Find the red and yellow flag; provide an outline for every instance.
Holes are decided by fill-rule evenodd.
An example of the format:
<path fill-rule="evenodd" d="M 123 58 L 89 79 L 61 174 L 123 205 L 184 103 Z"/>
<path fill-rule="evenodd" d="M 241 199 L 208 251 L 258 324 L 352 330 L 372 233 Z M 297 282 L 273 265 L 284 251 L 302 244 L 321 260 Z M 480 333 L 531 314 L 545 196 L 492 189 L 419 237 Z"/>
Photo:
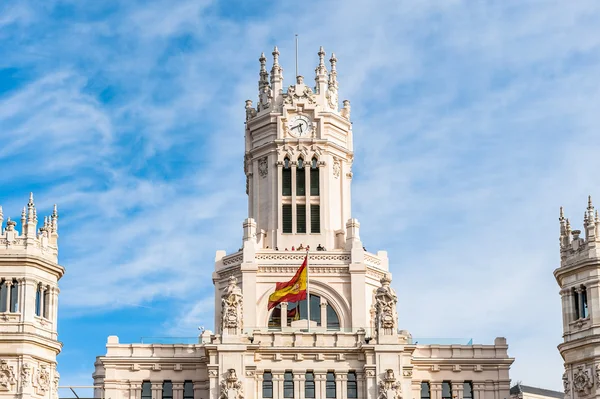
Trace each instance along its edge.
<path fill-rule="evenodd" d="M 306 299 L 307 281 L 307 272 L 306 268 L 307 264 L 307 259 L 305 256 L 305 260 L 292 279 L 287 282 L 280 283 L 276 283 L 276 290 L 269 297 L 268 308 L 269 310 L 273 308 L 278 304 L 282 302 L 297 302 Z"/>

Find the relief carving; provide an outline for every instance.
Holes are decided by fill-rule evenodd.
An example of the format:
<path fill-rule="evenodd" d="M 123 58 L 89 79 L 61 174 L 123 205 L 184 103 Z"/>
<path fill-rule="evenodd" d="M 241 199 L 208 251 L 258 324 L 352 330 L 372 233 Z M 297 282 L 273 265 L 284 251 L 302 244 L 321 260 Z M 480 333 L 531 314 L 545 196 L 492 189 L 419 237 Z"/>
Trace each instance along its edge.
<path fill-rule="evenodd" d="M 579 366 L 575 372 L 573 378 L 573 385 L 576 390 L 581 393 L 585 394 L 589 393 L 593 385 L 593 377 L 591 374 L 589 369 L 585 369 L 584 366 Z"/>
<path fill-rule="evenodd" d="M 268 175 L 268 159 L 267 157 L 263 157 L 258 160 L 258 168 L 260 176 L 264 178 Z"/>
<path fill-rule="evenodd" d="M 14 373 L 14 366 L 9 366 L 6 360 L 2 360 L 0 363 L 0 390 L 9 391 L 13 388 L 11 387 L 16 384 L 16 379 Z"/>
<path fill-rule="evenodd" d="M 334 160 L 333 169 L 333 175 L 336 179 L 340 177 L 341 165 L 339 160 L 337 159 Z"/>
<path fill-rule="evenodd" d="M 375 319 L 373 323 L 375 327 L 375 331 L 377 335 L 395 335 L 397 331 L 398 318 L 396 309 L 397 301 L 397 295 L 390 285 L 391 279 L 385 275 L 381 280 L 382 286 L 374 291 L 374 306 L 375 310 L 374 315 Z"/>
<path fill-rule="evenodd" d="M 562 378 L 563 384 L 564 393 L 567 394 L 569 393 L 570 384 L 567 372 L 565 371 L 563 374 Z M 597 367 L 597 369 L 596 372 L 598 377 L 598 372 L 600 372 Z"/>
<path fill-rule="evenodd" d="M 303 83 L 303 77 L 298 75 L 296 85 L 289 86 L 287 93 L 284 97 L 284 104 L 293 104 L 297 101 L 303 100 L 311 104 L 316 103 L 314 94 L 311 88 Z"/>
<path fill-rule="evenodd" d="M 40 365 L 37 371 L 36 377 L 35 378 L 36 386 L 38 393 L 43 395 L 49 390 L 50 386 L 50 376 L 49 371 L 46 365 Z"/>
<path fill-rule="evenodd" d="M 235 369 L 229 369 L 226 378 L 221 381 L 220 386 L 220 394 L 219 399 L 244 399 L 243 388 L 243 383 L 238 378 Z"/>
<path fill-rule="evenodd" d="M 240 334 L 243 328 L 243 297 L 241 289 L 237 285 L 237 280 L 234 276 L 230 276 L 228 285 L 225 289 L 221 299 L 222 305 L 222 332 L 234 335 Z"/>
<path fill-rule="evenodd" d="M 53 391 L 55 395 L 55 397 L 58 397 L 58 389 L 60 376 L 59 372 L 55 369 L 54 370 L 53 387 Z"/>
<path fill-rule="evenodd" d="M 401 399 L 401 387 L 400 382 L 395 379 L 394 373 L 392 369 L 387 369 L 385 375 L 379 383 L 378 388 L 378 399 Z"/>
<path fill-rule="evenodd" d="M 21 372 L 20 376 L 21 380 L 21 386 L 24 387 L 28 387 L 31 381 L 31 367 L 28 363 L 24 363 L 21 368 Z"/>

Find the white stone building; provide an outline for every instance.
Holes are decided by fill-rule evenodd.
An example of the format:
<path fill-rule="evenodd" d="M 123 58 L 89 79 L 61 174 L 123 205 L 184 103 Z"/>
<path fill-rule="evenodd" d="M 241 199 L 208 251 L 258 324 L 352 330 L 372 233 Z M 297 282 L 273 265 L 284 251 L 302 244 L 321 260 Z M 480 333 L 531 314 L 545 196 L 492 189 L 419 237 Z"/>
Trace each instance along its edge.
<path fill-rule="evenodd" d="M 589 197 L 583 223 L 584 233 L 579 230 L 572 230 L 569 219 L 564 218 L 562 206 L 560 212 L 560 252 L 561 260 L 560 267 L 554 271 L 554 275 L 561 289 L 563 324 L 563 343 L 557 346 L 564 361 L 565 369 L 563 380 L 565 398 L 600 398 L 600 254 L 600 219 Z"/>
<path fill-rule="evenodd" d="M 38 219 L 32 194 L 27 206 L 23 209 L 21 219 L 21 233 L 16 228 L 16 222 L 8 218 L 4 227 L 3 207 L 0 207 L 0 398 L 57 398 L 58 392 L 59 374 L 56 369 L 56 357 L 61 350 L 62 346 L 57 337 L 58 280 L 64 275 L 64 268 L 57 264 L 58 215 L 55 207 L 51 215 L 45 218 L 42 225 L 38 230 Z"/>
<path fill-rule="evenodd" d="M 362 246 L 358 221 L 351 216 L 351 192 L 353 149 L 353 136 L 349 100 L 339 109 L 336 57 L 331 54 L 329 72 L 325 64 L 325 53 L 321 47 L 313 88 L 300 76 L 286 89 L 275 47 L 271 72 L 267 72 L 265 55 L 261 55 L 257 106 L 246 100 L 245 148 L 244 171 L 247 177 L 248 217 L 243 224 L 242 248 L 231 255 L 217 250 L 213 275 L 215 290 L 215 332 L 203 331 L 197 344 L 124 344 L 115 335 L 108 338 L 107 353 L 97 358 L 95 375 L 96 395 L 114 399 L 203 399 L 304 398 L 509 399 L 509 369 L 514 359 L 508 357 L 506 339 L 496 337 L 494 345 L 456 344 L 416 344 L 407 331 L 398 329 L 397 297 L 390 285 L 391 279 L 386 252 L 369 253 Z M 289 280 L 301 264 L 309 246 L 310 318 L 306 301 L 278 305 L 272 312 L 267 309 L 268 298 L 275 288 L 275 283 Z"/>
<path fill-rule="evenodd" d="M 399 329 L 396 294 L 392 288 L 386 251 L 368 253 L 361 244 L 359 222 L 351 216 L 351 192 L 353 148 L 350 102 L 345 100 L 339 109 L 336 58 L 332 53 L 328 72 L 323 49 L 319 50 L 314 87 L 305 84 L 301 76 L 285 89 L 276 48 L 270 73 L 266 70 L 266 58 L 261 55 L 257 107 L 246 101 L 244 170 L 247 178 L 248 217 L 243 224 L 242 248 L 234 254 L 217 251 L 212 277 L 215 287 L 215 332 L 203 331 L 196 344 L 122 344 L 115 335 L 108 338 L 106 354 L 97 358 L 94 375 L 95 397 L 115 399 L 243 399 L 266 398 L 489 399 L 509 399 L 509 369 L 514 359 L 508 357 L 506 339 L 496 338 L 493 346 L 464 343 L 415 343 L 408 331 Z M 56 356 L 62 347 L 56 337 L 57 283 L 65 270 L 57 264 L 57 211 L 38 230 L 33 199 L 23 213 L 22 233 L 17 233 L 14 222 L 8 221 L 0 236 L 0 277 L 2 281 L 0 320 L 0 398 L 57 398 Z M 275 288 L 275 283 L 289 281 L 303 261 L 309 246 L 309 301 L 279 305 L 270 312 L 267 308 L 268 298 Z"/>

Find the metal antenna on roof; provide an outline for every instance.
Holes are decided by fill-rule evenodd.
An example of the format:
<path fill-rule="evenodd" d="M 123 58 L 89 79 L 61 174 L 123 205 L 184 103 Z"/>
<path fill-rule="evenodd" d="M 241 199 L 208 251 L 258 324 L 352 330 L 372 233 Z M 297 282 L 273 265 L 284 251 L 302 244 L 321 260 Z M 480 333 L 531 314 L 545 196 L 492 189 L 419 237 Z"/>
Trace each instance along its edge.
<path fill-rule="evenodd" d="M 298 34 L 295 34 L 295 52 L 296 60 L 295 67 L 296 77 L 299 76 L 298 71 Z"/>

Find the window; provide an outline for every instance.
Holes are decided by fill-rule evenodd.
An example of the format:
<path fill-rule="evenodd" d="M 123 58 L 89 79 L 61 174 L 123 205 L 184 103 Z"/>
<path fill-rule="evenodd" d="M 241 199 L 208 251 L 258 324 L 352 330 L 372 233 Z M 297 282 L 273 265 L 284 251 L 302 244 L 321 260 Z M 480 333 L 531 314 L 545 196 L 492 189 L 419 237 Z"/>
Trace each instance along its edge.
<path fill-rule="evenodd" d="M 290 371 L 286 371 L 284 374 L 284 378 L 283 387 L 284 393 L 283 397 L 286 398 L 294 398 L 294 388 L 293 373 Z"/>
<path fill-rule="evenodd" d="M 443 381 L 442 384 L 442 399 L 452 399 L 451 386 L 450 382 L 448 381 Z"/>
<path fill-rule="evenodd" d="M 298 204 L 297 206 L 296 204 L 296 213 L 297 229 L 297 233 L 306 233 L 306 205 L 302 205 Z"/>
<path fill-rule="evenodd" d="M 296 171 L 296 196 L 305 196 L 306 194 L 306 186 L 305 171 L 304 164 L 302 158 L 299 158 L 298 161 Z"/>
<path fill-rule="evenodd" d="M 326 381 L 326 398 L 336 398 L 336 390 L 335 373 L 330 371 L 331 372 L 327 372 Z"/>
<path fill-rule="evenodd" d="M 41 316 L 41 307 L 42 303 L 41 292 L 41 287 L 42 286 L 38 285 L 36 291 L 35 313 L 37 316 Z"/>
<path fill-rule="evenodd" d="M 315 386 L 314 373 L 312 372 L 307 372 L 305 376 L 305 393 L 304 397 L 308 399 L 309 398 L 315 398 Z"/>
<path fill-rule="evenodd" d="M 311 233 L 320 233 L 320 205 L 315 204 L 311 204 L 310 211 L 310 213 Z"/>
<path fill-rule="evenodd" d="M 430 391 L 430 386 L 429 382 L 421 382 L 421 399 L 430 399 L 431 396 Z"/>
<path fill-rule="evenodd" d="M 290 204 L 285 204 L 283 205 L 282 206 L 282 229 L 283 233 L 292 233 L 292 205 Z"/>
<path fill-rule="evenodd" d="M 308 308 L 306 299 L 295 303 L 288 303 L 287 308 L 287 327 L 291 326 L 292 321 L 297 320 L 306 320 Z M 310 303 L 311 320 L 316 322 L 318 326 L 322 325 L 320 305 L 321 301 L 321 296 L 310 294 L 311 305 Z M 326 312 L 327 318 L 327 330 L 339 330 L 340 326 L 339 317 L 331 305 L 327 304 Z M 281 306 L 279 303 L 273 310 L 269 318 L 268 327 L 271 329 L 281 329 Z"/>
<path fill-rule="evenodd" d="M 358 398 L 357 391 L 357 379 L 356 372 L 352 371 L 351 370 L 348 374 L 347 379 L 347 398 L 350 399 L 354 399 Z"/>
<path fill-rule="evenodd" d="M 311 163 L 310 176 L 310 195 L 313 196 L 319 196 L 319 171 L 318 167 L 317 160 L 316 158 L 313 158 Z"/>
<path fill-rule="evenodd" d="M 194 399 L 193 382 L 189 380 L 186 380 L 184 383 L 184 388 L 183 399 Z"/>
<path fill-rule="evenodd" d="M 273 398 L 273 388 L 272 373 L 267 371 L 263 373 L 263 382 L 262 387 L 263 393 L 262 397 L 265 398 Z"/>
<path fill-rule="evenodd" d="M 13 280 L 12 285 L 10 292 L 10 312 L 17 312 L 19 311 L 18 306 L 18 301 L 19 285 L 17 279 Z"/>
<path fill-rule="evenodd" d="M 167 380 L 163 382 L 162 391 L 162 399 L 173 399 L 173 386 L 171 381 Z"/>
<path fill-rule="evenodd" d="M 43 292 L 43 317 L 45 318 L 49 318 L 49 305 L 48 307 L 49 301 L 50 291 L 49 289 L 45 289 Z"/>
<path fill-rule="evenodd" d="M 8 288 L 5 281 L 6 280 L 0 279 L 0 312 L 5 312 L 8 299 Z"/>
<path fill-rule="evenodd" d="M 574 300 L 574 308 L 575 320 L 579 319 L 580 315 L 579 304 L 579 294 L 576 290 L 575 288 L 572 289 L 572 293 Z"/>
<path fill-rule="evenodd" d="M 465 381 L 463 384 L 463 399 L 472 399 L 473 397 L 473 391 L 472 382 L 470 381 Z"/>
<path fill-rule="evenodd" d="M 586 318 L 588 317 L 588 309 L 587 296 L 587 292 L 586 287 L 582 287 L 581 295 L 582 307 L 582 313 L 581 317 Z"/>
<path fill-rule="evenodd" d="M 144 381 L 142 384 L 141 399 L 152 399 L 152 396 L 151 385 L 150 381 Z"/>
<path fill-rule="evenodd" d="M 285 196 L 291 196 L 291 192 L 292 184 L 290 162 L 287 156 L 284 160 L 284 164 L 282 172 L 282 195 Z"/>

